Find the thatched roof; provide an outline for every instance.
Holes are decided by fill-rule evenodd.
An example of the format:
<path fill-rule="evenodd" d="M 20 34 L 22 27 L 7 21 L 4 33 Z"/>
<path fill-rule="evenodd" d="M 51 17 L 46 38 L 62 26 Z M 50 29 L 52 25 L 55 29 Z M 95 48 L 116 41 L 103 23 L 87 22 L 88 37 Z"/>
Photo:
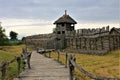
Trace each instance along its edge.
<path fill-rule="evenodd" d="M 77 24 L 77 22 L 68 15 L 65 13 L 64 15 L 54 22 L 54 24 L 65 23 Z"/>

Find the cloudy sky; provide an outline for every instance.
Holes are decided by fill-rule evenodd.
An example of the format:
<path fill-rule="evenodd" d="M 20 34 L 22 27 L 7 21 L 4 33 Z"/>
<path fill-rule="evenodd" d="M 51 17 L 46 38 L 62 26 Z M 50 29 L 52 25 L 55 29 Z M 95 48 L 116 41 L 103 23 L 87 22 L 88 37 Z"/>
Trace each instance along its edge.
<path fill-rule="evenodd" d="M 67 14 L 69 14 L 73 19 L 77 21 L 76 29 L 81 28 L 97 28 L 110 25 L 111 29 L 113 27 L 120 27 L 119 22 L 120 24 L 120 0 L 0 0 L 0 22 L 2 22 L 2 27 L 6 29 L 6 33 L 8 36 L 10 31 L 14 31 L 18 33 L 19 34 L 18 37 L 21 38 L 21 37 L 30 35 L 47 33 L 51 33 L 53 28 L 56 26 L 54 25 L 53 24 L 55 20 L 56 20 L 63 15 L 65 10 L 67 10 Z"/>

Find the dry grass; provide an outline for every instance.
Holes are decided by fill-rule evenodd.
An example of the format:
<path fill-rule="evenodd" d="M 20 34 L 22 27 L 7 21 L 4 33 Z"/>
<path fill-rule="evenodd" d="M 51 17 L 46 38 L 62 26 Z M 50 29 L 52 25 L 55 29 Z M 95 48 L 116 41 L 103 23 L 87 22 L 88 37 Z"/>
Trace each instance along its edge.
<path fill-rule="evenodd" d="M 18 46 L 0 46 L 0 67 L 2 63 L 2 62 L 6 62 L 12 60 L 15 56 L 19 56 L 22 52 L 22 47 L 24 47 L 24 45 L 20 45 Z M 6 80 L 12 80 L 15 76 L 19 75 L 17 73 L 17 62 L 14 62 L 8 66 L 7 69 Z M 0 73 L 0 80 L 1 80 L 1 71 Z M 24 65 L 20 65 L 22 66 Z M 22 67 L 21 68 L 22 71 Z"/>
<path fill-rule="evenodd" d="M 7 61 L 12 59 L 16 56 L 18 56 L 22 53 L 22 49 L 24 46 L 25 45 L 20 45 L 18 46 L 0 46 L 0 62 Z"/>
<path fill-rule="evenodd" d="M 15 55 L 20 55 L 22 52 L 22 48 L 26 46 L 24 45 L 20 45 L 18 46 L 0 46 L 0 48 L 1 50 L 9 53 Z"/>
<path fill-rule="evenodd" d="M 90 73 L 95 74 L 101 76 L 112 77 L 112 78 L 116 77 L 120 77 L 120 72 L 119 74 L 120 68 L 118 67 L 120 67 L 119 63 L 119 59 L 120 51 L 114 51 L 116 52 L 112 52 L 107 55 L 103 56 L 89 55 L 77 54 L 75 55 L 77 59 L 77 64 L 82 67 L 89 72 L 92 72 Z"/>
<path fill-rule="evenodd" d="M 74 54 L 76 58 L 76 63 L 87 71 L 95 75 L 108 77 L 113 78 L 120 78 L 120 58 L 119 60 L 120 56 L 120 50 L 115 50 L 117 51 L 113 51 L 107 54 L 108 55 L 101 56 L 95 55 L 79 54 Z M 87 77 L 82 73 L 77 70 L 74 71 L 77 73 L 75 73 L 79 79 L 80 80 L 89 80 L 91 79 Z M 62 61 L 62 63 L 65 63 L 65 54 L 61 54 L 60 57 L 60 61 Z M 51 56 L 52 58 L 57 59 L 57 53 L 52 53 Z"/>

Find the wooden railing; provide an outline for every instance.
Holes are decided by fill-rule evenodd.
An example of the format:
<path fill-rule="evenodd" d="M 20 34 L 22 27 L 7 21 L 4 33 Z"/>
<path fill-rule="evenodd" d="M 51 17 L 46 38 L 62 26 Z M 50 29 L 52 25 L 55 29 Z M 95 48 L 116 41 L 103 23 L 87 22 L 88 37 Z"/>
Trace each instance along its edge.
<path fill-rule="evenodd" d="M 6 62 L 3 62 L 0 67 L 0 70 L 2 74 L 1 76 L 1 80 L 6 80 L 6 76 L 7 72 L 6 74 L 7 68 L 7 66 L 8 68 L 10 64 L 16 61 L 17 61 L 18 67 L 18 75 L 19 75 L 21 67 L 21 63 L 23 59 L 25 61 L 26 60 L 26 62 L 23 63 L 26 64 L 27 64 L 29 69 L 30 69 L 30 64 L 31 52 L 25 52 L 27 53 L 23 53 L 21 56 L 17 57 L 16 57 L 10 61 Z"/>
<path fill-rule="evenodd" d="M 65 52 L 65 63 L 64 61 L 65 67 L 69 67 L 70 80 L 78 80 L 77 77 L 76 78 L 74 74 L 75 68 L 79 71 L 81 72 L 88 77 L 95 80 L 120 80 L 120 78 L 109 78 L 100 76 L 94 75 L 88 72 L 81 67 L 76 64 L 76 58 L 72 55 L 67 55 L 69 54 Z M 42 53 L 43 54 L 47 57 L 51 58 L 51 54 L 52 50 L 48 50 L 47 52 L 47 50 Z M 57 61 L 60 62 L 61 62 L 60 59 L 60 55 L 61 55 L 60 51 L 55 51 L 55 52 L 57 55 Z M 41 53 L 40 51 L 39 53 Z M 47 55 L 48 53 L 48 57 Z"/>
<path fill-rule="evenodd" d="M 76 58 L 71 55 L 68 56 L 69 68 L 70 76 L 70 80 L 74 80 L 74 69 L 76 68 L 77 69 L 88 77 L 92 79 L 99 80 L 120 80 L 120 78 L 111 78 L 103 77 L 95 75 L 92 74 L 88 72 L 79 66 L 77 65 L 75 61 L 76 61 Z M 77 80 L 77 79 L 76 78 L 76 80 Z"/>

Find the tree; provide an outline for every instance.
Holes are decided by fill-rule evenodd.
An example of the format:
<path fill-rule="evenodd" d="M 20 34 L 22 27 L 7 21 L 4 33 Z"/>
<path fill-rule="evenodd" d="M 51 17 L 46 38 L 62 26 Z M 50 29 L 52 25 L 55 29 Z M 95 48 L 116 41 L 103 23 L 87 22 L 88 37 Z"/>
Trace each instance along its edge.
<path fill-rule="evenodd" d="M 10 35 L 11 40 L 17 40 L 17 35 L 19 34 L 13 31 L 12 32 L 11 30 Z"/>
<path fill-rule="evenodd" d="M 5 29 L 2 28 L 1 23 L 0 21 L 0 46 L 2 46 L 8 44 L 8 39 L 6 35 L 5 34 Z"/>
<path fill-rule="evenodd" d="M 25 37 L 22 37 L 22 41 L 26 40 L 25 39 Z"/>

